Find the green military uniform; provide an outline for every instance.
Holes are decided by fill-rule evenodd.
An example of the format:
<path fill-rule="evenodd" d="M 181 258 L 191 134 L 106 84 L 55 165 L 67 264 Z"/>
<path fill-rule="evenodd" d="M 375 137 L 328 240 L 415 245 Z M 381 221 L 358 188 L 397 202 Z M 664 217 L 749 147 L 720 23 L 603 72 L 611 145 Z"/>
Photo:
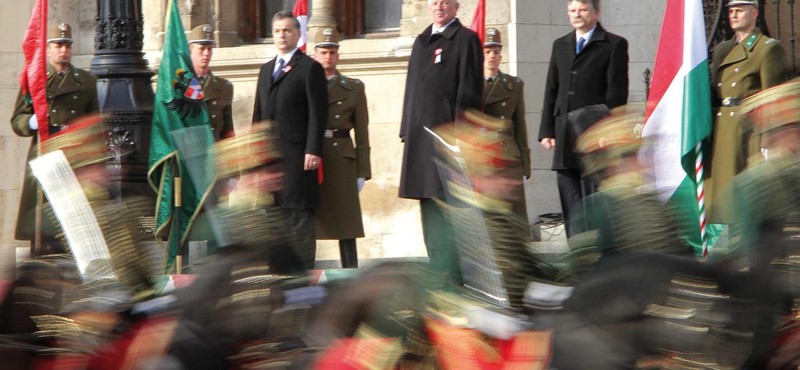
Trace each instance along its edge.
<path fill-rule="evenodd" d="M 725 209 L 727 202 L 722 195 L 723 189 L 730 180 L 747 166 L 748 159 L 759 154 L 760 143 L 754 133 L 743 129 L 736 117 L 739 101 L 766 88 L 779 84 L 787 80 L 789 75 L 784 51 L 777 40 L 765 36 L 756 28 L 753 33 L 740 42 L 733 38 L 718 45 L 713 53 L 712 80 L 713 103 L 716 111 L 710 166 L 707 166 L 706 173 L 710 178 L 706 183 L 708 221 L 712 223 L 730 223 L 732 214 Z"/>
<path fill-rule="evenodd" d="M 528 145 L 527 130 L 525 116 L 524 91 L 524 83 L 520 78 L 508 75 L 498 71 L 497 75 L 490 77 L 485 77 L 482 98 L 483 112 L 494 117 L 510 122 L 510 127 L 503 129 L 516 143 L 520 158 L 514 158 L 515 162 L 519 163 L 521 172 L 515 177 L 522 178 L 530 178 L 530 150 Z M 487 28 L 484 48 L 502 48 L 502 36 L 500 31 L 495 28 Z M 521 217 L 527 224 L 527 208 L 524 195 L 524 184 L 520 184 L 519 192 L 520 199 L 513 203 L 513 212 Z"/>
<path fill-rule="evenodd" d="M 493 78 L 486 79 L 484 83 L 483 104 L 485 113 L 498 118 L 509 120 L 512 127 L 509 128 L 519 150 L 520 156 L 519 160 L 521 167 L 520 177 L 530 178 L 530 150 L 528 145 L 524 99 L 524 83 L 520 78 L 508 75 L 501 72 Z M 514 212 L 527 220 L 526 203 L 524 197 L 513 204 Z"/>
<path fill-rule="evenodd" d="M 73 120 L 85 115 L 99 111 L 96 86 L 97 78 L 86 71 L 71 66 L 60 73 L 56 72 L 52 66 L 48 66 L 47 93 L 50 135 L 60 131 Z M 33 240 L 35 232 L 35 214 L 37 187 L 35 178 L 27 165 L 20 203 L 15 238 L 21 240 Z M 37 131 L 30 130 L 28 123 L 34 113 L 32 103 L 20 92 L 16 101 L 14 113 L 11 119 L 11 124 L 14 131 L 20 136 L 33 138 L 28 154 L 27 161 L 34 159 L 37 155 Z"/>
<path fill-rule="evenodd" d="M 371 175 L 367 104 L 364 85 L 361 81 L 338 74 L 328 80 L 328 94 L 329 98 L 327 128 L 322 150 L 323 166 L 323 181 L 320 187 L 320 206 L 316 213 L 317 239 L 352 239 L 364 236 L 361 212 L 357 184 L 357 178 L 371 179 Z M 352 129 L 355 133 L 355 148 L 349 134 Z"/>
<path fill-rule="evenodd" d="M 229 80 L 214 75 L 210 71 L 209 74 L 198 78 L 202 85 L 204 96 L 204 101 L 207 106 L 209 119 L 214 136 L 217 141 L 223 138 L 233 136 L 234 132 L 234 127 L 232 115 L 233 86 Z M 192 29 L 188 36 L 188 44 L 197 44 L 212 48 L 216 45 L 213 35 L 213 27 L 208 24 L 203 24 Z M 198 67 L 195 66 L 196 73 Z"/>
<path fill-rule="evenodd" d="M 230 81 L 224 78 L 216 76 L 212 72 L 203 79 L 203 84 L 204 100 L 207 106 L 209 119 L 214 136 L 216 140 L 234 135 L 234 127 L 232 115 L 233 86 Z"/>

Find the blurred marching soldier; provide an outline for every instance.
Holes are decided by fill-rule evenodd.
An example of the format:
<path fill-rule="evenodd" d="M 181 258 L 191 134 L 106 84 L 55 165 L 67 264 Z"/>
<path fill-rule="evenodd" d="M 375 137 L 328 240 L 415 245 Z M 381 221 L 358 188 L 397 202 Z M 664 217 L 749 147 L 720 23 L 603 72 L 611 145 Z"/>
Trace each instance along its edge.
<path fill-rule="evenodd" d="M 69 122 L 81 116 L 99 111 L 96 86 L 97 78 L 86 71 L 71 65 L 72 53 L 72 36 L 71 27 L 65 23 L 50 26 L 47 36 L 48 77 L 47 82 L 47 92 L 49 119 L 49 134 L 54 134 L 64 129 Z M 37 183 L 27 165 L 20 203 L 15 239 L 24 240 L 34 240 L 36 225 Z M 29 96 L 23 96 L 20 91 L 11 120 L 12 128 L 17 135 L 25 137 L 33 137 L 28 154 L 28 161 L 36 157 L 38 122 Z M 45 224 L 41 225 L 43 230 L 43 247 L 41 251 L 34 251 L 34 255 L 58 252 L 61 248 L 53 238 L 58 231 L 51 230 L 58 226 Z"/>
<path fill-rule="evenodd" d="M 735 32 L 735 37 L 725 41 L 718 45 L 713 52 L 711 72 L 713 103 L 716 112 L 710 164 L 705 171 L 710 180 L 706 182 L 708 222 L 713 223 L 731 223 L 733 214 L 724 208 L 730 203 L 722 197 L 722 192 L 730 180 L 747 166 L 748 161 L 759 154 L 758 132 L 744 131 L 739 125 L 736 111 L 741 100 L 762 90 L 786 81 L 789 75 L 786 55 L 779 41 L 763 35 L 756 25 L 759 12 L 757 0 L 729 0 L 728 5 L 728 13 L 731 27 Z"/>
<path fill-rule="evenodd" d="M 519 161 L 524 178 L 530 178 L 530 151 L 528 143 L 525 115 L 524 94 L 524 82 L 519 78 L 500 72 L 499 67 L 502 60 L 502 39 L 500 31 L 495 28 L 487 28 L 484 45 L 484 71 L 483 110 L 486 114 L 502 119 L 509 120 L 513 123 L 510 132 L 519 150 L 520 156 Z M 524 194 L 524 188 L 520 193 L 524 196 L 513 204 L 514 212 L 528 222 Z"/>
<path fill-rule="evenodd" d="M 596 247 L 603 257 L 628 252 L 661 251 L 692 256 L 692 248 L 681 241 L 680 227 L 670 209 L 659 201 L 656 193 L 646 190 L 646 171 L 640 163 L 639 155 L 643 142 L 641 135 L 644 117 L 642 112 L 628 106 L 612 110 L 612 114 L 593 125 L 576 140 L 576 151 L 580 156 L 585 177 L 592 176 L 598 181 L 598 191 L 588 197 L 571 222 L 574 230 L 579 232 L 570 239 L 572 249 L 589 246 Z"/>
<path fill-rule="evenodd" d="M 232 115 L 233 86 L 229 80 L 216 76 L 211 72 L 209 67 L 214 48 L 216 44 L 213 38 L 213 29 L 211 25 L 205 24 L 192 29 L 189 35 L 189 49 L 196 76 L 202 86 L 212 130 L 216 140 L 234 135 L 234 127 Z"/>
<path fill-rule="evenodd" d="M 367 103 L 364 84 L 359 80 L 346 77 L 337 71 L 339 59 L 339 34 L 335 29 L 327 28 L 318 34 L 316 42 L 314 59 L 322 65 L 326 75 L 328 86 L 328 122 L 322 149 L 324 161 L 324 177 L 320 188 L 320 206 L 316 214 L 317 239 L 339 239 L 341 262 L 343 268 L 358 268 L 356 243 L 355 238 L 364 237 L 359 197 L 365 181 L 371 179 Z M 355 149 L 350 134 L 351 129 L 355 131 Z"/>
<path fill-rule="evenodd" d="M 765 161 L 749 168 L 734 178 L 725 190 L 732 201 L 734 222 L 731 226 L 731 241 L 734 247 L 729 253 L 730 262 L 738 268 L 749 268 L 748 281 L 755 283 L 758 301 L 763 304 L 754 341 L 753 368 L 785 369 L 797 367 L 800 342 L 797 338 L 796 319 L 777 321 L 779 317 L 796 318 L 800 309 L 796 303 L 800 296 L 800 281 L 797 277 L 800 271 L 798 233 L 800 222 L 800 144 L 800 81 L 792 81 L 760 92 L 742 101 L 737 112 L 746 127 L 762 134 L 761 145 L 764 149 Z M 777 357 L 773 355 L 772 362 L 782 362 L 781 367 L 771 363 L 767 368 L 765 360 L 770 348 L 777 344 L 772 342 L 776 333 L 795 338 L 774 350 L 784 355 Z M 783 367 L 790 363 L 795 363 L 790 367 Z M 784 327 L 776 332 L 775 327 Z"/>

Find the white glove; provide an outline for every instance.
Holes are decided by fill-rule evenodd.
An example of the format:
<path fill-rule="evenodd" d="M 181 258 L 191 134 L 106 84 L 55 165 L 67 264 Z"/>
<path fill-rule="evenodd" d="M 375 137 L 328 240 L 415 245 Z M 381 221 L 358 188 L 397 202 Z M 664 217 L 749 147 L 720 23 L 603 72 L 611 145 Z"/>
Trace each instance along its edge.
<path fill-rule="evenodd" d="M 38 129 L 38 122 L 36 114 L 33 114 L 29 120 L 28 125 L 29 129 L 32 131 L 37 131 Z"/>
<path fill-rule="evenodd" d="M 357 180 L 357 184 L 359 194 L 363 188 L 364 185 L 366 180 L 362 177 L 359 177 Z"/>

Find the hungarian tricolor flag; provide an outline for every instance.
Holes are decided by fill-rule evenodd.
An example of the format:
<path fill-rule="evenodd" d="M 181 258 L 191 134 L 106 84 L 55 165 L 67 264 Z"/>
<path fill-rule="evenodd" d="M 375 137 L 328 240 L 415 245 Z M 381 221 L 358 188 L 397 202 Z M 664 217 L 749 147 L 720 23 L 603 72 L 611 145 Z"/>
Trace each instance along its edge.
<path fill-rule="evenodd" d="M 46 42 L 47 26 L 47 0 L 35 0 L 30 20 L 25 32 L 22 47 L 25 60 L 22 72 L 19 78 L 22 94 L 31 102 L 38 121 L 38 127 L 48 128 L 48 115 L 46 90 L 47 78 Z M 39 130 L 40 140 L 43 141 L 47 139 L 50 130 Z"/>
<path fill-rule="evenodd" d="M 301 35 L 300 39 L 298 43 L 298 48 L 304 52 L 306 52 L 307 35 L 308 27 L 308 7 L 307 0 L 296 0 L 293 10 L 293 14 L 298 20 L 300 24 L 301 28 Z"/>
<path fill-rule="evenodd" d="M 485 0 L 479 0 L 474 13 L 470 29 L 478 34 L 480 39 L 481 45 L 483 45 L 485 36 Z"/>
<path fill-rule="evenodd" d="M 711 241 L 708 237 L 710 231 L 705 219 L 703 177 L 703 154 L 712 130 L 711 94 L 709 80 L 708 57 L 702 0 L 667 0 L 646 113 L 643 135 L 654 140 L 653 158 L 656 187 L 677 213 L 686 229 L 685 239 L 695 247 L 697 256 L 705 256 Z"/>

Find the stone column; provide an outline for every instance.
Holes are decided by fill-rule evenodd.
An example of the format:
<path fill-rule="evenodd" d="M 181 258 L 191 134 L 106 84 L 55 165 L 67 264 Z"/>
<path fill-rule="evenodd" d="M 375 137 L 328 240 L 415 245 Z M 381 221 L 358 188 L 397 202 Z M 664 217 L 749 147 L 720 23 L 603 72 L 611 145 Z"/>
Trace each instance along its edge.
<path fill-rule="evenodd" d="M 107 169 L 113 195 L 124 196 L 137 194 L 154 195 L 147 183 L 146 178 L 154 97 L 150 81 L 154 73 L 150 70 L 142 52 L 143 38 L 141 0 L 97 0 L 95 55 L 91 62 L 91 72 L 99 77 L 97 84 L 99 105 L 107 124 L 113 128 L 108 139 L 109 151 L 115 157 L 108 162 Z"/>
<path fill-rule="evenodd" d="M 214 37 L 218 47 L 239 46 L 239 38 L 237 26 L 238 22 L 238 2 L 227 0 L 214 0 L 214 11 L 212 16 L 214 31 Z"/>
<path fill-rule="evenodd" d="M 310 12 L 310 17 L 308 27 L 308 39 L 307 43 L 311 44 L 317 34 L 326 28 L 333 28 L 337 27 L 337 22 L 334 16 L 333 9 L 334 5 L 332 0 L 314 0 L 312 3 L 312 8 Z"/>

